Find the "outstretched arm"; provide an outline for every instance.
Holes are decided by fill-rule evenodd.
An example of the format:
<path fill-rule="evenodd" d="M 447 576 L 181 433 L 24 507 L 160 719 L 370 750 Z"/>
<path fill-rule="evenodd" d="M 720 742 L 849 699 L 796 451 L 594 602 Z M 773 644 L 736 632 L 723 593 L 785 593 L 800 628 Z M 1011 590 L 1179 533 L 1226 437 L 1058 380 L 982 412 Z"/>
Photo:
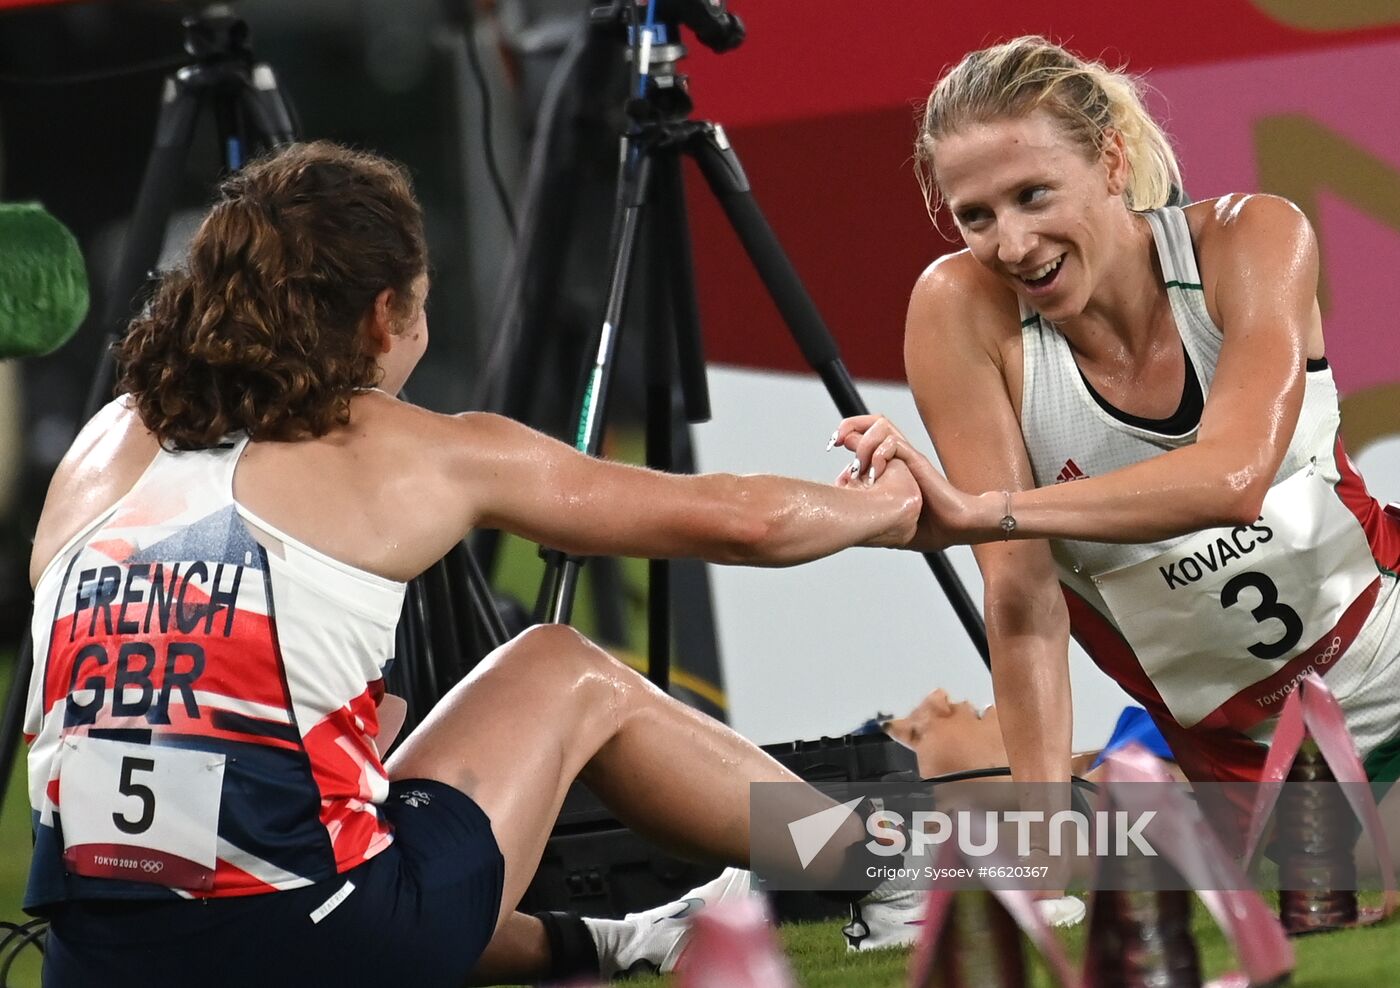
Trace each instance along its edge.
<path fill-rule="evenodd" d="M 843 488 L 774 476 L 688 475 L 669 474 L 590 457 L 509 419 L 487 414 L 467 414 L 453 419 L 454 440 L 449 465 L 461 490 L 467 494 L 472 513 L 462 525 L 501 528 L 545 545 L 581 555 L 693 556 L 724 563 L 786 565 L 806 561 L 855 545 L 902 547 L 911 538 L 920 503 L 918 489 L 906 471 L 873 484 Z"/>

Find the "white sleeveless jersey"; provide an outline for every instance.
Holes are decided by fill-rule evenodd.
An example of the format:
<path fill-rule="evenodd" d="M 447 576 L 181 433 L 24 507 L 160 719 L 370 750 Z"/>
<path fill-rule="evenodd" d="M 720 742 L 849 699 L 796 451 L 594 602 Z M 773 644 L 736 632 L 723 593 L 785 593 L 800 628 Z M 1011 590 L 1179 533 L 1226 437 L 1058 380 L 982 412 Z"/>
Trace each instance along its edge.
<path fill-rule="evenodd" d="M 405 586 L 333 560 L 253 517 L 233 499 L 233 475 L 247 439 L 207 450 L 159 453 L 129 493 L 72 539 L 48 565 L 37 584 L 33 630 L 35 665 L 28 698 L 29 788 L 37 841 L 25 907 L 34 908 L 73 898 L 242 895 L 303 886 L 353 868 L 387 847 L 393 836 L 377 805 L 387 797 L 388 780 L 374 745 L 383 668 L 391 652 Z M 267 534 L 255 541 L 249 524 Z"/>
<path fill-rule="evenodd" d="M 1338 396 L 1329 368 L 1308 369 L 1298 423 L 1258 520 L 1250 525 L 1213 529 L 1146 544 L 1125 545 L 1052 539 L 1051 546 L 1070 608 L 1073 632 L 1097 663 L 1158 717 L 1192 732 L 1192 739 L 1168 729 L 1170 743 L 1197 743 L 1205 736 L 1268 737 L 1270 720 L 1306 671 L 1323 673 L 1345 707 L 1349 697 L 1366 707 L 1361 686 L 1397 663 L 1400 641 L 1388 631 L 1397 603 L 1394 572 L 1400 562 L 1400 521 L 1372 500 L 1340 446 Z M 1098 476 L 1195 442 L 1200 417 L 1174 429 L 1109 412 L 1091 391 L 1061 333 L 1022 304 L 1024 383 L 1021 426 L 1038 486 Z M 1186 217 L 1178 207 L 1143 214 L 1150 225 L 1178 332 L 1202 395 L 1209 396 L 1223 337 L 1207 310 Z M 1349 717 L 1364 754 L 1400 728 L 1394 703 L 1384 715 Z"/>

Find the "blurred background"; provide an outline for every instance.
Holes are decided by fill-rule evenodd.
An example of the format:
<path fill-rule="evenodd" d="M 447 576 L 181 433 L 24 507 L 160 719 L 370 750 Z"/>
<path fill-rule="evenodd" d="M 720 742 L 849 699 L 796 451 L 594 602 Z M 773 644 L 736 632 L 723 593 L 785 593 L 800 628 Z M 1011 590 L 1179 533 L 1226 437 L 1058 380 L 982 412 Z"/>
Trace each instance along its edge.
<path fill-rule="evenodd" d="M 1288 195 L 1308 212 L 1320 236 L 1329 356 L 1343 397 L 1344 441 L 1378 497 L 1400 500 L 1400 350 L 1392 324 L 1400 299 L 1400 4 L 1391 0 L 1177 0 L 1170 6 L 1091 0 L 1055 6 L 1021 0 L 887 0 L 875 6 L 819 0 L 732 0 L 749 31 L 745 44 L 722 56 L 685 37 L 696 116 L 724 123 L 769 218 L 837 338 L 867 402 L 923 435 L 902 383 L 902 315 L 914 278 L 936 256 L 960 246 L 928 221 L 911 168 L 915 110 L 945 67 L 969 49 L 1034 32 L 1147 74 L 1153 107 L 1178 145 L 1189 195 L 1198 199 L 1238 190 Z M 411 169 L 426 211 L 434 274 L 431 350 L 410 386 L 413 400 L 443 411 L 499 407 L 560 436 L 603 307 L 614 177 L 628 73 L 620 37 L 589 30 L 584 0 L 241 0 L 228 8 L 251 28 L 251 50 L 272 68 L 305 137 L 339 140 L 400 159 Z M 52 357 L 0 363 L 0 687 L 5 686 L 29 605 L 28 545 L 48 478 L 78 428 L 106 331 L 100 319 L 154 134 L 165 76 L 187 61 L 181 18 L 212 6 L 161 2 L 0 3 L 0 200 L 39 200 L 79 237 L 93 286 L 90 316 L 75 338 Z M 877 712 L 903 712 L 934 684 L 978 702 L 991 701 L 989 676 L 925 566 L 908 555 L 857 550 L 793 571 L 704 571 L 679 594 L 675 690 L 761 742 L 843 733 Z M 809 373 L 715 205 L 692 173 L 686 189 L 715 417 L 691 435 L 699 468 L 831 477 L 842 465 L 819 452 L 838 415 Z M 164 255 L 174 261 L 207 200 L 223 159 L 212 123 L 195 138 Z M 627 655 L 638 654 L 639 569 L 624 566 L 606 576 L 620 609 L 582 605 L 579 623 Z M 1098 744 L 1122 706 L 1121 694 L 1075 652 L 1076 744 Z M 28 850 L 22 790 L 12 786 L 0 828 L 0 916 L 14 914 Z M 625 345 L 608 453 L 633 458 L 639 453 L 637 347 Z M 530 608 L 540 576 L 532 547 L 504 546 L 489 569 L 494 584 Z M 969 552 L 951 556 L 974 601 L 981 591 Z"/>

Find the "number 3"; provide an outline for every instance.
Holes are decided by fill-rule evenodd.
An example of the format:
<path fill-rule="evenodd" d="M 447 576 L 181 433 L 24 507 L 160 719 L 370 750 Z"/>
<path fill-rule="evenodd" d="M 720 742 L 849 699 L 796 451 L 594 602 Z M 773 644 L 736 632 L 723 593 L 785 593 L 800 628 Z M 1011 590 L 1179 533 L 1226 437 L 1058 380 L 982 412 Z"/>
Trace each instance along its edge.
<path fill-rule="evenodd" d="M 155 794 L 150 787 L 133 781 L 132 776 L 136 771 L 153 772 L 156 764 L 153 759 L 127 756 L 122 758 L 119 791 L 122 796 L 134 796 L 141 801 L 141 815 L 134 821 L 119 813 L 112 813 L 114 823 L 122 832 L 132 835 L 141 833 L 149 829 L 153 821 L 155 806 Z"/>
<path fill-rule="evenodd" d="M 1260 603 L 1250 612 L 1255 620 L 1261 623 L 1272 618 L 1281 621 L 1284 626 L 1284 636 L 1273 642 L 1258 642 L 1247 647 L 1250 653 L 1261 659 L 1277 659 L 1291 651 L 1301 639 L 1304 630 L 1303 623 L 1297 612 L 1277 599 L 1277 587 L 1271 578 L 1260 572 L 1245 572 L 1236 575 L 1222 587 L 1220 600 L 1222 608 L 1228 608 L 1237 603 L 1241 590 L 1247 587 L 1256 590 L 1260 596 Z"/>

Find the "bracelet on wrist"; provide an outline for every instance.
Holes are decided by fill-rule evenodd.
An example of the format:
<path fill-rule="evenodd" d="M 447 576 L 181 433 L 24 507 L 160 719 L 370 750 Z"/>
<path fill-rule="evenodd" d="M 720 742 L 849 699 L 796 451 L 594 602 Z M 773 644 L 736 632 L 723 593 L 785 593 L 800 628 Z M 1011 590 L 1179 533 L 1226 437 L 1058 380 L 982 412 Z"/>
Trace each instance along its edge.
<path fill-rule="evenodd" d="M 1004 500 L 1004 513 L 999 523 L 1003 541 L 1008 541 L 1017 528 L 1017 521 L 1013 514 L 1011 500 L 1012 493 L 1005 489 L 1002 493 Z"/>

